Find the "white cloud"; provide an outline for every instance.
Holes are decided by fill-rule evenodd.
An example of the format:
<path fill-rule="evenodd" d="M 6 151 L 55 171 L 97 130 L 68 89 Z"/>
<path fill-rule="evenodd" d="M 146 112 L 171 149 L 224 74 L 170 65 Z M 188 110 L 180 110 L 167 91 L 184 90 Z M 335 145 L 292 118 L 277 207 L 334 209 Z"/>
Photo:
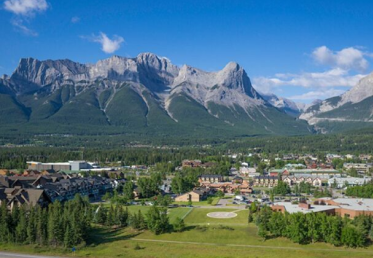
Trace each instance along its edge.
<path fill-rule="evenodd" d="M 324 99 L 329 98 L 343 94 L 346 91 L 337 89 L 331 88 L 333 89 L 323 89 L 306 92 L 306 93 L 299 95 L 292 96 L 286 98 L 293 100 L 300 100 L 302 101 L 307 100 Z"/>
<path fill-rule="evenodd" d="M 320 88 L 341 87 L 351 87 L 355 85 L 359 80 L 365 76 L 361 74 L 351 75 L 345 70 L 339 68 L 335 68 L 325 72 L 313 73 L 290 74 L 277 74 L 273 77 L 258 77 L 253 79 L 253 85 L 262 91 L 267 92 L 271 91 L 275 88 L 283 86 L 291 86 L 307 88 Z"/>
<path fill-rule="evenodd" d="M 32 18 L 34 17 L 35 13 L 45 11 L 48 7 L 48 3 L 44 0 L 6 0 L 4 3 L 4 9 L 16 15 L 11 21 L 11 23 L 15 28 L 17 30 L 28 36 L 38 36 L 38 33 L 27 27 L 24 23 L 29 23 Z"/>
<path fill-rule="evenodd" d="M 269 77 L 261 77 L 253 78 L 253 84 L 255 88 L 265 93 L 270 93 L 274 91 L 278 92 L 284 87 L 298 87 L 306 89 L 308 90 L 303 94 L 291 97 L 289 99 L 300 100 L 308 100 L 320 98 L 323 99 L 342 94 L 344 91 L 340 89 L 336 89 L 336 87 L 352 87 L 357 84 L 359 80 L 366 76 L 365 72 L 369 66 L 369 58 L 373 58 L 373 54 L 360 47 L 353 47 L 345 48 L 339 51 L 335 51 L 331 50 L 325 46 L 322 46 L 315 49 L 312 53 L 312 58 L 319 64 L 331 67 L 328 70 L 321 72 L 283 73 L 279 73 Z"/>
<path fill-rule="evenodd" d="M 7 0 L 4 2 L 4 6 L 5 10 L 9 11 L 17 15 L 21 15 L 28 16 L 32 15 L 36 12 L 40 12 L 45 11 L 48 7 L 46 0 Z"/>
<path fill-rule="evenodd" d="M 353 47 L 345 48 L 339 51 L 333 51 L 325 46 L 322 46 L 315 49 L 312 54 L 313 59 L 318 63 L 323 65 L 327 65 L 335 68 L 339 68 L 347 70 L 355 70 L 360 72 L 364 72 L 368 68 L 369 64 L 368 60 L 364 57 L 370 57 L 373 55 L 370 53 L 366 53 L 358 49 Z"/>
<path fill-rule="evenodd" d="M 35 38 L 39 34 L 31 29 L 30 29 L 26 26 L 24 24 L 23 20 L 19 19 L 15 19 L 11 21 L 12 25 L 18 30 L 26 35 L 30 36 L 34 36 Z"/>
<path fill-rule="evenodd" d="M 75 16 L 71 18 L 71 22 L 74 23 L 78 23 L 80 21 L 80 17 Z"/>
<path fill-rule="evenodd" d="M 94 42 L 100 43 L 102 47 L 102 51 L 109 54 L 112 53 L 113 53 L 119 49 L 124 41 L 125 40 L 121 37 L 116 35 L 115 34 L 111 40 L 106 34 L 101 32 L 99 36 L 88 37 L 88 38 Z M 87 38 L 87 37 L 83 37 L 83 38 Z"/>

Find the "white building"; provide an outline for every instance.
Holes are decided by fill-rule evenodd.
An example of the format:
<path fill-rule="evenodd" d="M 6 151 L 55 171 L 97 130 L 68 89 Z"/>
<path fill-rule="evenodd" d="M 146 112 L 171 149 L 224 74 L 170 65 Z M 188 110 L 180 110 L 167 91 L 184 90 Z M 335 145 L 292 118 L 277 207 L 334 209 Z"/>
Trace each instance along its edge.
<path fill-rule="evenodd" d="M 351 186 L 362 185 L 371 181 L 373 179 L 370 177 L 366 177 L 362 178 L 352 177 L 343 178 L 337 177 L 333 177 L 328 180 L 328 184 L 330 187 L 334 184 L 336 184 L 336 187 L 339 188 L 343 188 L 347 186 Z"/>
<path fill-rule="evenodd" d="M 285 183 L 289 184 L 289 186 L 297 184 L 300 184 L 301 182 L 308 183 L 314 186 L 321 186 L 323 181 L 321 177 L 313 175 L 309 175 L 305 174 L 306 175 L 299 175 L 287 176 L 283 176 L 283 179 L 282 179 Z"/>
<path fill-rule="evenodd" d="M 372 168 L 372 164 L 370 163 L 344 163 L 343 165 L 344 169 L 348 170 L 349 169 L 357 169 L 355 170 L 359 173 L 364 173 L 362 174 L 368 173 L 370 168 Z"/>
<path fill-rule="evenodd" d="M 240 167 L 239 172 L 242 175 L 248 176 L 248 175 L 256 173 L 256 168 L 250 167 Z"/>

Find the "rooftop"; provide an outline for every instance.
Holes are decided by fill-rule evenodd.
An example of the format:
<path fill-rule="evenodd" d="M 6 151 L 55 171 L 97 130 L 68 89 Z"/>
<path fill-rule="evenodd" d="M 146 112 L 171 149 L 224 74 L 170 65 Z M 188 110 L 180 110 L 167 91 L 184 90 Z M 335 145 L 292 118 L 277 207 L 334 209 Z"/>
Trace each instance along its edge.
<path fill-rule="evenodd" d="M 373 211 L 373 199 L 353 198 L 339 198 L 335 199 L 327 198 L 320 198 L 322 201 L 322 199 L 327 200 L 331 200 L 339 204 L 339 207 L 351 210 L 362 211 Z M 327 206 L 330 207 L 332 206 Z"/>
<path fill-rule="evenodd" d="M 311 205 L 309 209 L 303 208 L 298 206 L 300 205 L 296 204 L 293 204 L 289 202 L 277 202 L 273 204 L 275 205 L 284 206 L 286 211 L 290 213 L 295 213 L 300 212 L 305 214 L 308 213 L 314 212 L 318 212 L 339 208 L 338 206 L 324 205 Z"/>

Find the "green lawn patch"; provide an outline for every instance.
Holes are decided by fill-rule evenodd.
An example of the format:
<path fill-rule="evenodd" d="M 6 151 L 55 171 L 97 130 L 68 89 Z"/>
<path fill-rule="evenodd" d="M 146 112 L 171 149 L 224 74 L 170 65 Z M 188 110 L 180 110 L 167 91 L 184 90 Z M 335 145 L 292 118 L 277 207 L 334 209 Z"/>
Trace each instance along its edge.
<path fill-rule="evenodd" d="M 198 202 L 192 202 L 192 205 L 195 206 L 214 206 L 219 202 L 220 198 L 218 197 L 211 197 L 213 198 L 213 202 L 210 204 L 209 205 L 207 200 L 206 200 Z M 189 205 L 189 203 L 187 202 L 173 202 L 173 204 L 184 205 Z"/>
<path fill-rule="evenodd" d="M 127 228 L 123 230 L 115 230 L 99 227 L 95 227 L 91 233 L 92 237 L 87 243 L 87 247 L 78 247 L 74 256 L 77 257 L 107 258 L 122 257 L 151 257 L 160 258 L 183 257 L 200 258 L 224 257 L 297 258 L 301 257 L 304 258 L 330 258 L 373 257 L 373 246 L 363 249 L 351 249 L 339 247 L 334 247 L 324 243 L 320 243 L 305 245 L 294 244 L 290 240 L 283 238 L 270 239 L 264 242 L 257 235 L 257 229 L 255 225 L 251 224 L 246 227 L 238 226 L 222 226 L 217 225 L 203 226 L 188 226 L 186 231 L 178 233 L 168 233 L 157 236 L 148 231 L 140 232 Z M 55 255 L 67 257 L 73 256 L 70 249 L 65 250 L 61 248 L 54 249 L 40 248 L 36 246 L 0 245 L 0 250 L 34 254 L 39 255 Z M 193 212 L 198 209 L 194 208 Z"/>
<path fill-rule="evenodd" d="M 185 223 L 190 225 L 213 224 L 230 225 L 245 226 L 247 225 L 248 217 L 248 210 L 241 210 L 237 211 L 237 213 L 235 209 L 229 209 L 217 208 L 213 209 L 199 208 L 194 208 L 192 212 L 184 219 Z M 221 219 L 208 217 L 207 214 L 211 212 L 236 212 L 237 214 L 237 216 L 233 218 Z"/>

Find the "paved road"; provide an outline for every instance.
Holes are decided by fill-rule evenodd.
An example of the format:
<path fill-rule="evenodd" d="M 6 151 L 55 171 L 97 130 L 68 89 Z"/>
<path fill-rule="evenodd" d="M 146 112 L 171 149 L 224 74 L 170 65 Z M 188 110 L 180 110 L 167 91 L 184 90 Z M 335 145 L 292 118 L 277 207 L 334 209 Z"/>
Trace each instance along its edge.
<path fill-rule="evenodd" d="M 63 257 L 49 256 L 34 255 L 22 254 L 15 253 L 1 252 L 0 250 L 0 257 L 3 258 L 61 258 Z"/>

